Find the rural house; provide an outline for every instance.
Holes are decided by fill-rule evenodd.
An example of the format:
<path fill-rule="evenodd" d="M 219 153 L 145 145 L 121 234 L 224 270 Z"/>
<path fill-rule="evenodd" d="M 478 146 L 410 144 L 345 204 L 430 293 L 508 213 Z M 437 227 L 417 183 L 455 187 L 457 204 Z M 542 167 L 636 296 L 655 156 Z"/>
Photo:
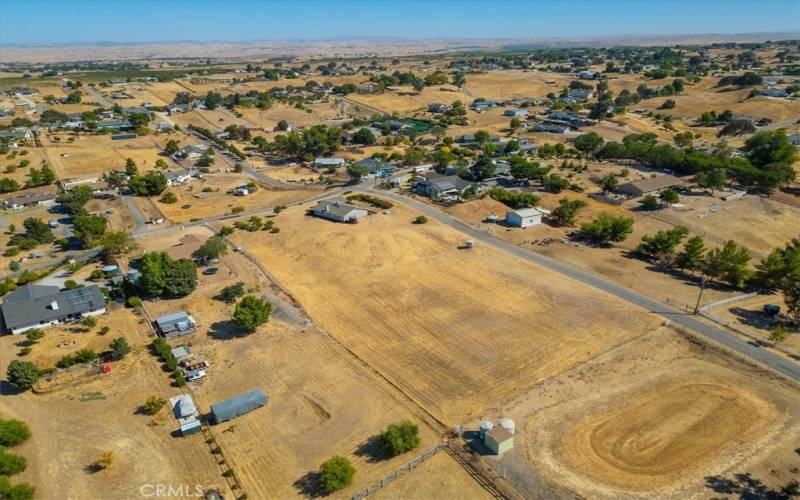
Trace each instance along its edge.
<path fill-rule="evenodd" d="M 345 164 L 345 160 L 342 158 L 316 158 L 313 165 L 316 168 L 337 168 L 342 166 Z"/>
<path fill-rule="evenodd" d="M 512 211 L 508 211 L 506 215 L 506 223 L 511 226 L 523 228 L 535 225 L 541 224 L 543 215 L 549 215 L 550 211 L 548 210 L 537 207 L 531 207 L 533 208 L 520 209 Z"/>
<path fill-rule="evenodd" d="M 310 210 L 316 216 L 340 222 L 355 223 L 361 218 L 367 216 L 369 212 L 365 209 L 348 204 L 344 198 L 340 197 L 336 197 L 318 201 L 316 206 Z"/>
<path fill-rule="evenodd" d="M 165 176 L 167 180 L 167 185 L 170 187 L 175 187 L 180 185 L 185 184 L 191 181 L 195 178 L 199 176 L 198 172 L 194 170 L 182 170 L 180 171 L 171 171 L 166 173 Z"/>
<path fill-rule="evenodd" d="M 471 182 L 460 178 L 456 175 L 451 175 L 447 176 L 436 173 L 431 173 L 415 184 L 414 189 L 418 193 L 429 197 L 433 199 L 454 198 L 460 197 L 472 184 Z"/>
<path fill-rule="evenodd" d="M 670 175 L 665 175 L 653 178 L 648 178 L 636 181 L 628 182 L 618 187 L 618 192 L 633 198 L 640 197 L 645 195 L 657 193 L 666 188 L 675 187 L 684 185 L 684 181 L 677 177 Z"/>
<path fill-rule="evenodd" d="M 516 109 L 508 109 L 504 111 L 504 116 L 513 117 L 524 117 L 528 114 L 527 110 L 518 108 Z"/>
<path fill-rule="evenodd" d="M 43 190 L 32 190 L 24 193 L 18 192 L 11 194 L 0 202 L 4 210 L 16 210 L 36 206 L 49 206 L 55 204 L 56 194 L 51 190 L 41 191 Z"/>
<path fill-rule="evenodd" d="M 185 146 L 179 149 L 177 153 L 174 155 L 176 159 L 197 160 L 205 154 L 207 150 L 207 146 L 201 144 Z"/>
<path fill-rule="evenodd" d="M 172 338 L 189 334 L 195 330 L 196 324 L 193 318 L 187 313 L 183 311 L 176 311 L 158 317 L 153 321 L 157 329 L 165 338 Z"/>
<path fill-rule="evenodd" d="M 105 299 L 99 287 L 95 285 L 64 291 L 55 286 L 30 285 L 29 283 L 6 295 L 0 309 L 2 311 L 3 329 L 15 335 L 34 328 L 40 328 L 72 321 L 77 321 L 84 317 L 102 314 L 106 312 L 106 304 Z"/>

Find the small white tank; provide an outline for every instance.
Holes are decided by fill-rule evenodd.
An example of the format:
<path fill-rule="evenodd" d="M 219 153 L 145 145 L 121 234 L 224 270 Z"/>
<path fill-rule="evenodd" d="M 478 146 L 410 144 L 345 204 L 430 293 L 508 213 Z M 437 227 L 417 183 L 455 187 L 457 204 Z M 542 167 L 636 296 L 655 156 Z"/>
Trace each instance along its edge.
<path fill-rule="evenodd" d="M 515 434 L 515 424 L 513 420 L 506 418 L 502 418 L 498 421 L 498 425 L 502 428 L 508 430 L 512 435 Z"/>
<path fill-rule="evenodd" d="M 482 420 L 484 421 L 481 421 L 479 429 L 480 429 L 480 433 L 481 437 L 484 437 L 486 433 L 492 430 L 494 426 L 492 422 L 487 420 Z"/>

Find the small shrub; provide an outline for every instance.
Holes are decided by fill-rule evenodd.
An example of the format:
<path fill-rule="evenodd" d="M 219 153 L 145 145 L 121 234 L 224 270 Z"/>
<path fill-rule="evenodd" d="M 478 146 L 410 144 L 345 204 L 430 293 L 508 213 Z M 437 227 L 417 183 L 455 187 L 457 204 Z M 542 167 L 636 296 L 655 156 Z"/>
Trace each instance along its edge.
<path fill-rule="evenodd" d="M 176 203 L 178 201 L 176 194 L 170 191 L 166 191 L 168 192 L 163 193 L 160 199 L 159 200 L 161 203 L 170 204 Z"/>
<path fill-rule="evenodd" d="M 235 214 L 240 213 L 244 211 L 244 207 L 242 207 L 236 206 L 238 207 L 234 207 L 231 209 L 231 213 Z"/>
<path fill-rule="evenodd" d="M 110 327 L 108 326 L 104 326 L 98 331 L 98 335 L 105 335 L 110 332 Z"/>
<path fill-rule="evenodd" d="M 280 232 L 280 228 L 276 227 L 273 227 L 270 231 L 270 233 L 278 233 Z"/>
<path fill-rule="evenodd" d="M 141 408 L 142 413 L 149 415 L 154 415 L 158 413 L 167 403 L 165 399 L 161 397 L 153 395 L 148 398 Z"/>
<path fill-rule="evenodd" d="M 425 224 L 428 222 L 428 218 L 426 216 L 422 215 L 421 215 L 417 217 L 411 222 L 414 224 Z"/>
<path fill-rule="evenodd" d="M 136 296 L 132 296 L 127 299 L 127 303 L 129 307 L 134 308 L 141 308 L 143 304 L 140 298 Z"/>
<path fill-rule="evenodd" d="M 25 457 L 9 452 L 2 448 L 0 448 L 0 475 L 5 476 L 11 476 L 23 472 L 27 466 L 27 462 Z"/>
<path fill-rule="evenodd" d="M 32 352 L 32 348 L 28 346 L 29 347 L 25 347 L 21 348 L 18 354 L 18 356 L 22 357 L 26 356 Z"/>
<path fill-rule="evenodd" d="M 0 419 L 0 446 L 9 447 L 15 446 L 25 441 L 30 437 L 31 433 L 29 428 L 25 422 L 19 420 L 9 419 Z"/>
<path fill-rule="evenodd" d="M 82 325 L 90 329 L 97 325 L 97 319 L 91 316 L 87 316 L 82 319 L 81 322 Z"/>
<path fill-rule="evenodd" d="M 174 373 L 175 383 L 177 387 L 181 387 L 185 386 L 186 382 L 184 375 L 182 371 L 176 369 Z"/>

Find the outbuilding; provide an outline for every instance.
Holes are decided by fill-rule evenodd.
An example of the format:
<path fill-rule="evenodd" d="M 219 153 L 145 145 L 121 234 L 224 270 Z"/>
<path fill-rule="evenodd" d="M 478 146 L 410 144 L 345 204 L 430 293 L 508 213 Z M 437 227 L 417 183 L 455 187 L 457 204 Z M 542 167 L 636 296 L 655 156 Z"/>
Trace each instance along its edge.
<path fill-rule="evenodd" d="M 225 422 L 250 412 L 267 404 L 268 398 L 263 394 L 261 390 L 257 389 L 223 401 L 222 402 L 211 405 L 211 418 L 213 422 L 217 424 Z"/>
<path fill-rule="evenodd" d="M 541 224 L 543 215 L 548 215 L 551 211 L 537 207 L 522 209 L 507 212 L 506 217 L 506 223 L 511 226 L 523 228 L 535 225 Z"/>
<path fill-rule="evenodd" d="M 514 444 L 513 439 L 513 434 L 508 430 L 502 427 L 496 427 L 486 432 L 484 436 L 484 444 L 497 455 L 500 455 L 513 448 Z"/>
<path fill-rule="evenodd" d="M 196 325 L 194 319 L 190 315 L 183 311 L 177 311 L 157 317 L 154 322 L 156 327 L 161 334 L 166 338 L 172 338 L 189 334 L 195 330 Z"/>

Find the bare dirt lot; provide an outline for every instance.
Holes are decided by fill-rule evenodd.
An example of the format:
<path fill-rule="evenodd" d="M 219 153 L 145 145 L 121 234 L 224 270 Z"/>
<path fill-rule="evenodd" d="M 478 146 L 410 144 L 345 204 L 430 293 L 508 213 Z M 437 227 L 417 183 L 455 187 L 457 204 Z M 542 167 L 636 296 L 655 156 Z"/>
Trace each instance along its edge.
<path fill-rule="evenodd" d="M 788 483 L 800 462 L 794 450 L 800 431 L 795 422 L 800 414 L 796 387 L 750 368 L 733 358 L 696 344 L 670 329 L 663 328 L 601 356 L 580 367 L 549 380 L 505 407 L 505 414 L 518 422 L 517 447 L 505 463 L 513 472 L 519 467 L 585 496 L 596 498 L 642 497 L 704 497 L 712 493 L 710 477 L 731 478 L 736 473 L 750 472 L 754 479 L 774 488 Z"/>
<path fill-rule="evenodd" d="M 457 250 L 465 236 L 434 221 L 422 226 L 409 223 L 418 214 L 399 205 L 386 214 L 378 213 L 353 226 L 307 217 L 299 207 L 284 211 L 274 222 L 282 228 L 279 234 L 234 233 L 233 240 L 255 255 L 308 309 L 311 318 L 414 398 L 419 404 L 445 422 L 454 423 L 516 393 L 540 379 L 556 373 L 656 326 L 661 320 L 641 310 L 492 249 Z"/>

